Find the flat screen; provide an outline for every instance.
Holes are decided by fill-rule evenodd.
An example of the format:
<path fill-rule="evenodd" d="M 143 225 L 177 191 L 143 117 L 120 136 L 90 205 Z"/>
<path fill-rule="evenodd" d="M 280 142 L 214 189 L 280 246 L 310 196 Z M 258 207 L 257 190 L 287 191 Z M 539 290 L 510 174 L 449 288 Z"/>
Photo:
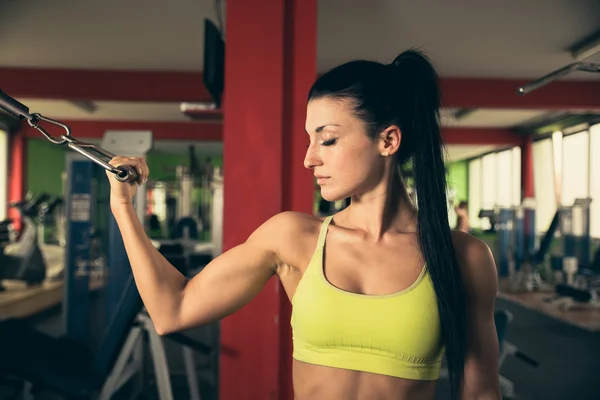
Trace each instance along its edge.
<path fill-rule="evenodd" d="M 204 58 L 203 81 L 213 100 L 216 104 L 217 108 L 221 108 L 221 101 L 224 88 L 224 69 L 225 47 L 224 41 L 221 32 L 214 23 L 205 18 L 204 45 Z"/>

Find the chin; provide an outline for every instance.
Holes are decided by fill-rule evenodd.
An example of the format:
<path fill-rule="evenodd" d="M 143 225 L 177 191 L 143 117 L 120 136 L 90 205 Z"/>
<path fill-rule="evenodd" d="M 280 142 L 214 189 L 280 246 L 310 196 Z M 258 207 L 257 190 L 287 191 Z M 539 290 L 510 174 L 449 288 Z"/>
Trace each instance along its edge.
<path fill-rule="evenodd" d="M 321 188 L 321 195 L 323 199 L 330 202 L 334 202 L 343 200 L 351 196 L 350 195 L 350 194 L 343 192 L 336 192 L 328 190 Z"/>

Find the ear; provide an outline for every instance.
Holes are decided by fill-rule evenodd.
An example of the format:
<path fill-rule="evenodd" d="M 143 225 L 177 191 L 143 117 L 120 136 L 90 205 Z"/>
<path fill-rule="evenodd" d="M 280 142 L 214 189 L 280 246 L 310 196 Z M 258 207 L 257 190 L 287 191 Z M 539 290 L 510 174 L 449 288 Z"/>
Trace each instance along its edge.
<path fill-rule="evenodd" d="M 395 154 L 399 149 L 401 142 L 402 137 L 400 129 L 397 125 L 392 125 L 381 132 L 379 139 L 378 149 L 381 154 L 385 156 L 389 156 Z"/>

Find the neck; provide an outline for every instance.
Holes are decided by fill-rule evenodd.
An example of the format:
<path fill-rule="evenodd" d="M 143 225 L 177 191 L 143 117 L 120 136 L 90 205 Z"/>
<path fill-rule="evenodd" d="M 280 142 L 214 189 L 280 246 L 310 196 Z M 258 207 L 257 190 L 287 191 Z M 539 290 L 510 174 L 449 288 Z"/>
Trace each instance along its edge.
<path fill-rule="evenodd" d="M 377 242 L 383 240 L 385 234 L 389 232 L 400 233 L 415 233 L 417 228 L 417 219 L 416 210 L 399 175 L 392 176 L 387 185 L 383 185 L 371 192 L 365 194 L 353 196 L 351 204 L 346 211 L 349 222 L 353 225 L 365 231 L 366 236 L 371 240 Z"/>

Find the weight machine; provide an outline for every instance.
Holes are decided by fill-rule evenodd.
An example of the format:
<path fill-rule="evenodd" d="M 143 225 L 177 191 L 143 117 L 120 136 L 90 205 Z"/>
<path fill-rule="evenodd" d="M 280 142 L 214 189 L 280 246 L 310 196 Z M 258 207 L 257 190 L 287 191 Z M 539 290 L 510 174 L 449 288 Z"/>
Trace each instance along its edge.
<path fill-rule="evenodd" d="M 108 170 L 120 182 L 135 183 L 139 178 L 136 169 L 128 165 L 114 167 L 108 163 L 117 153 L 144 156 L 152 147 L 152 132 L 106 132 L 101 147 L 74 139 L 69 127 L 60 122 L 29 111 L 27 107 L 0 90 L 0 108 L 19 119 L 25 119 L 30 126 L 39 131 L 53 144 L 67 146 L 78 154 L 69 153 L 67 157 L 66 211 L 67 217 L 65 267 L 64 337 L 56 341 L 14 319 L 0 322 L 0 337 L 4 337 L 0 370 L 16 376 L 34 385 L 74 396 L 87 396 L 95 392 L 101 392 L 100 398 L 110 398 L 126 381 L 140 375 L 142 359 L 141 337 L 149 337 L 160 400 L 169 400 L 173 398 L 167 362 L 162 341 L 143 309 L 116 221 L 110 212 L 106 195 L 104 204 L 100 201 L 99 210 L 95 209 L 102 192 L 99 188 L 99 181 L 106 182 L 106 177 L 98 179 L 96 165 L 102 167 L 101 174 Z M 100 347 L 97 357 L 103 359 L 99 368 L 91 355 L 89 316 L 91 276 L 100 276 L 107 293 L 107 334 Z M 170 336 L 183 345 L 184 358 L 191 399 L 200 400 L 192 349 L 209 354 L 214 350 L 180 334 Z M 96 211 L 105 211 L 108 221 L 106 230 L 100 234 L 106 238 L 106 264 L 92 260 Z M 133 201 L 138 217 L 144 221 L 146 196 L 141 186 Z M 40 368 L 38 358 L 47 353 L 49 359 L 55 359 L 55 367 Z M 64 133 L 58 138 L 48 133 L 42 122 L 62 128 Z M 104 345 L 111 345 L 108 353 L 103 349 Z M 65 359 L 70 366 L 61 363 L 61 356 Z M 82 355 L 78 359 L 78 350 Z"/>

